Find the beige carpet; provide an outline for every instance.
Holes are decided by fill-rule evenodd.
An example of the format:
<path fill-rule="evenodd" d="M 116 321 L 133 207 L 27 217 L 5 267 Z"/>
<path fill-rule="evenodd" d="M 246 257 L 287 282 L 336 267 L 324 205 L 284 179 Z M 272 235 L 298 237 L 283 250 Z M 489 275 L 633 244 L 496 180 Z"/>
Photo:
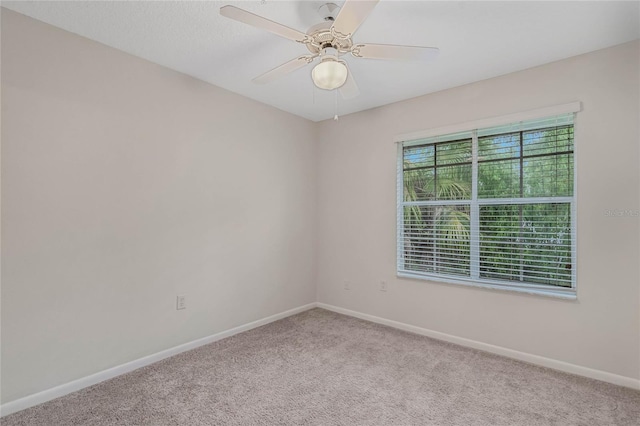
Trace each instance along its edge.
<path fill-rule="evenodd" d="M 640 392 L 535 366 L 419 336 L 319 309 L 315 309 L 174 357 L 61 398 L 3 418 L 3 425 L 413 425 L 640 425 Z"/>

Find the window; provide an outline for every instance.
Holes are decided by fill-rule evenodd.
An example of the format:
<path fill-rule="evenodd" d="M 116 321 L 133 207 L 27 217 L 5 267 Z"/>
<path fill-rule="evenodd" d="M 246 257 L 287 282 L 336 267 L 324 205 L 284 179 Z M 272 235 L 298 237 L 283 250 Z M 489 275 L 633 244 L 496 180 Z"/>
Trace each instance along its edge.
<path fill-rule="evenodd" d="M 398 275 L 569 297 L 575 296 L 575 208 L 574 185 L 574 138 L 573 113 L 548 118 L 403 142 L 398 146 Z"/>

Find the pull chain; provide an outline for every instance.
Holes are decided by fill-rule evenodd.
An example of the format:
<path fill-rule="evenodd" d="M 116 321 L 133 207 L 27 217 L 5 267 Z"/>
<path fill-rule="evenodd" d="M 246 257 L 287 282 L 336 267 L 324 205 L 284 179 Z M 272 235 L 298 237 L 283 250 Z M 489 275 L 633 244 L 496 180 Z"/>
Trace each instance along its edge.
<path fill-rule="evenodd" d="M 339 118 L 338 113 L 338 93 L 337 89 L 334 89 L 335 97 L 334 110 L 335 112 L 334 117 L 334 121 L 338 121 Z"/>

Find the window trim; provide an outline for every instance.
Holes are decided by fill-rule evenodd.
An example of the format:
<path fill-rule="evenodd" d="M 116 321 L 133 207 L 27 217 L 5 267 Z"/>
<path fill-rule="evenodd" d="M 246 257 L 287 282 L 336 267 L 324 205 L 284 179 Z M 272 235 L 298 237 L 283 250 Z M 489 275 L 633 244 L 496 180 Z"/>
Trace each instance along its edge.
<path fill-rule="evenodd" d="M 567 104 L 499 117 L 495 117 L 456 125 L 438 128 L 396 136 L 395 141 L 397 145 L 397 187 L 396 270 L 397 277 L 468 286 L 495 290 L 499 290 L 571 300 L 577 300 L 577 234 L 576 230 L 577 220 L 577 173 L 576 112 L 581 111 L 581 102 Z M 503 198 L 489 199 L 482 199 L 481 203 L 477 198 L 477 187 L 472 190 L 472 200 L 447 200 L 447 204 L 470 204 L 471 212 L 470 226 L 473 233 L 474 226 L 479 228 L 479 210 L 480 204 L 526 204 L 534 202 L 549 203 L 569 203 L 571 210 L 571 234 L 573 243 L 571 252 L 572 262 L 572 287 L 553 287 L 549 285 L 542 285 L 485 279 L 480 280 L 476 273 L 479 269 L 479 250 L 470 250 L 477 255 L 470 257 L 470 278 L 424 273 L 414 274 L 401 268 L 401 253 L 403 253 L 403 240 L 401 236 L 404 226 L 404 206 L 414 204 L 404 202 L 403 162 L 404 148 L 409 146 L 425 144 L 419 140 L 436 136 L 444 136 L 456 133 L 469 133 L 473 138 L 472 149 L 472 186 L 477 186 L 478 169 L 477 154 L 477 131 L 485 128 L 511 124 L 521 121 L 537 119 L 574 112 L 573 179 L 573 195 L 569 197 L 543 197 L 508 199 Z M 415 202 L 421 205 L 442 204 L 442 200 Z M 474 243 L 479 245 L 479 240 Z"/>
<path fill-rule="evenodd" d="M 471 133 L 472 130 L 505 125 L 522 121 L 526 121 L 565 114 L 581 112 L 582 108 L 581 102 L 575 102 L 537 109 L 501 116 L 497 116 L 440 127 L 427 129 L 409 133 L 399 134 L 394 137 L 394 142 L 401 144 L 409 141 L 428 138 L 429 137 L 459 133 Z M 410 146 L 409 144 L 404 146 Z"/>

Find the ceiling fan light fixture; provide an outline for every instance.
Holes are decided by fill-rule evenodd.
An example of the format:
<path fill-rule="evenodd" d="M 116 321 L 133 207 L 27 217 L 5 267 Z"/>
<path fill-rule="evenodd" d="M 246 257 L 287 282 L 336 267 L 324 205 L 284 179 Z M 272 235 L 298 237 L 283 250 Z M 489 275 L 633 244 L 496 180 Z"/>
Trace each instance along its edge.
<path fill-rule="evenodd" d="M 342 86 L 345 82 L 347 78 L 348 70 L 344 62 L 337 59 L 337 56 L 327 54 L 322 57 L 321 62 L 314 67 L 312 71 L 312 79 L 314 83 L 318 88 L 326 90 L 333 90 Z"/>

